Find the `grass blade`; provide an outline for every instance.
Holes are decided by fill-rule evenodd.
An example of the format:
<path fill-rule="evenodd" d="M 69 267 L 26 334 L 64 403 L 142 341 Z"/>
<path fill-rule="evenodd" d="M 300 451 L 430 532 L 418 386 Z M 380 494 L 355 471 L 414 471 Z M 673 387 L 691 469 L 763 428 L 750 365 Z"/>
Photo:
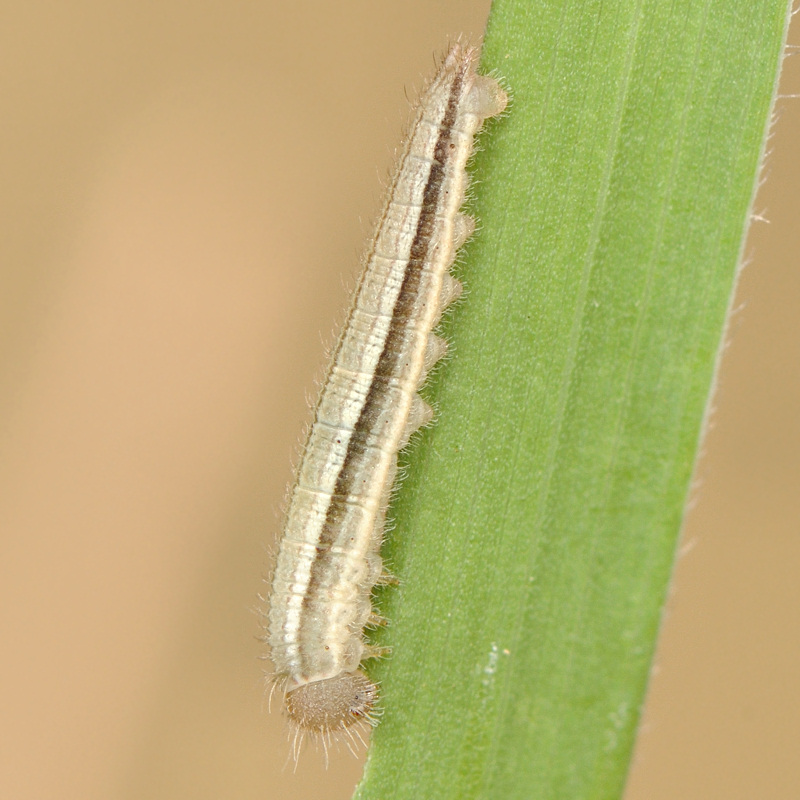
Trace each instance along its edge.
<path fill-rule="evenodd" d="M 394 651 L 371 671 L 383 684 L 385 718 L 376 733 L 358 798 L 618 798 L 622 792 L 752 199 L 788 20 L 784 0 L 738 0 L 542 3 L 501 0 L 493 5 L 483 62 L 506 78 L 514 99 L 508 118 L 491 123 L 476 161 L 475 212 L 483 225 L 460 269 L 469 297 L 445 320 L 454 355 L 426 389 L 442 416 L 408 454 L 409 473 L 392 511 L 396 524 L 384 551 L 402 586 L 381 593 L 380 609 L 394 624 L 378 638 Z"/>

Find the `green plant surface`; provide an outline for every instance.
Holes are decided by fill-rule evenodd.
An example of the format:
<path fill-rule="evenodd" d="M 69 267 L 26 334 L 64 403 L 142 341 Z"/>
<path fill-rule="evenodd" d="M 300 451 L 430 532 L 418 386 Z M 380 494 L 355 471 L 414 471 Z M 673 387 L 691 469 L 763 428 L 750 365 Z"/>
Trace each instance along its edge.
<path fill-rule="evenodd" d="M 383 720 L 375 731 L 365 776 L 355 795 L 361 800 L 503 798 L 620 798 L 624 785 L 749 215 L 774 95 L 788 17 L 786 0 L 621 0 L 611 3 L 594 0 L 497 0 L 492 10 L 484 51 L 483 66 L 503 76 L 514 98 L 506 118 L 490 121 L 474 164 L 473 210 L 482 224 L 458 269 L 468 295 L 444 321 L 453 354 L 423 391 L 440 415 L 405 457 L 407 476 L 392 508 L 394 523 L 383 552 L 401 585 L 382 589 L 377 604 L 392 625 L 375 637 L 393 653 L 369 669 L 382 684 Z"/>

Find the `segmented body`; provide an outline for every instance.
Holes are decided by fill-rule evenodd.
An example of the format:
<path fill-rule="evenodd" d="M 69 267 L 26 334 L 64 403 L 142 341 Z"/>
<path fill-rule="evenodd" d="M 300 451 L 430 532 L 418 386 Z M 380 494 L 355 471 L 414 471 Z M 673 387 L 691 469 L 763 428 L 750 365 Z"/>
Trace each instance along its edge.
<path fill-rule="evenodd" d="M 336 346 L 291 493 L 270 596 L 268 640 L 276 673 L 284 682 L 288 715 L 304 730 L 327 733 L 370 718 L 378 689 L 359 669 L 362 661 L 376 654 L 365 642 L 364 631 L 372 613 L 370 594 L 382 575 L 381 548 L 385 514 L 397 467 L 397 454 L 413 432 L 433 418 L 431 408 L 416 394 L 430 368 L 445 354 L 445 342 L 432 332 L 446 306 L 461 293 L 461 284 L 449 274 L 457 249 L 474 230 L 474 220 L 460 212 L 468 182 L 465 166 L 482 121 L 503 111 L 508 98 L 495 79 L 475 74 L 478 50 L 455 44 L 423 95 L 387 197 L 345 327 Z"/>

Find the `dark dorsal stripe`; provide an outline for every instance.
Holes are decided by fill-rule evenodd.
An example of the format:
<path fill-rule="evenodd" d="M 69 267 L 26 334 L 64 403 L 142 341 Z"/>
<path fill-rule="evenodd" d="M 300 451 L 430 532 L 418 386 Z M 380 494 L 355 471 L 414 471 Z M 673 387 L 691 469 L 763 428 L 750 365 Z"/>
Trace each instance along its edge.
<path fill-rule="evenodd" d="M 423 201 L 402 284 L 393 309 L 392 318 L 382 352 L 377 363 L 370 389 L 349 442 L 347 451 L 336 481 L 334 493 L 330 499 L 325 519 L 318 543 L 318 556 L 311 570 L 309 589 L 319 584 L 319 576 L 326 574 L 327 551 L 336 538 L 337 532 L 336 520 L 342 516 L 347 497 L 351 494 L 358 471 L 360 456 L 365 452 L 374 422 L 379 416 L 388 387 L 387 378 L 395 374 L 403 349 L 401 345 L 407 320 L 413 312 L 421 287 L 423 266 L 428 257 L 436 222 L 436 216 L 445 175 L 445 165 L 449 157 L 451 133 L 455 120 L 464 77 L 464 70 L 460 70 L 454 79 L 445 113 L 440 125 L 440 130 L 423 195 Z M 314 592 L 309 590 L 303 602 L 304 607 L 313 602 Z"/>

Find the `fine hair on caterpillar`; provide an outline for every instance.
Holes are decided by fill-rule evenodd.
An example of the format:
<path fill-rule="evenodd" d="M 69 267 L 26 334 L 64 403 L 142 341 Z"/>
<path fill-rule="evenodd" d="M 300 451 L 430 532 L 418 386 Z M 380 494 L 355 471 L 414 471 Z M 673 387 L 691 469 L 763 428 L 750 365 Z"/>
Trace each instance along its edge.
<path fill-rule="evenodd" d="M 354 744 L 377 722 L 378 686 L 362 670 L 363 661 L 388 654 L 388 650 L 367 644 L 364 628 L 384 623 L 372 610 L 372 591 L 377 584 L 394 582 L 385 570 L 379 551 L 386 532 L 386 514 L 397 476 L 397 455 L 416 431 L 432 422 L 434 410 L 417 394 L 430 371 L 446 355 L 447 343 L 433 332 L 443 313 L 462 293 L 461 283 L 450 274 L 459 247 L 475 232 L 475 220 L 460 210 L 468 188 L 466 165 L 484 119 L 503 113 L 508 97 L 496 79 L 476 73 L 479 49 L 456 41 L 420 97 L 343 330 L 334 349 L 290 492 L 269 597 L 266 639 L 294 737 L 295 756 L 306 736 L 320 740 L 327 751 L 333 736 L 342 732 Z"/>

